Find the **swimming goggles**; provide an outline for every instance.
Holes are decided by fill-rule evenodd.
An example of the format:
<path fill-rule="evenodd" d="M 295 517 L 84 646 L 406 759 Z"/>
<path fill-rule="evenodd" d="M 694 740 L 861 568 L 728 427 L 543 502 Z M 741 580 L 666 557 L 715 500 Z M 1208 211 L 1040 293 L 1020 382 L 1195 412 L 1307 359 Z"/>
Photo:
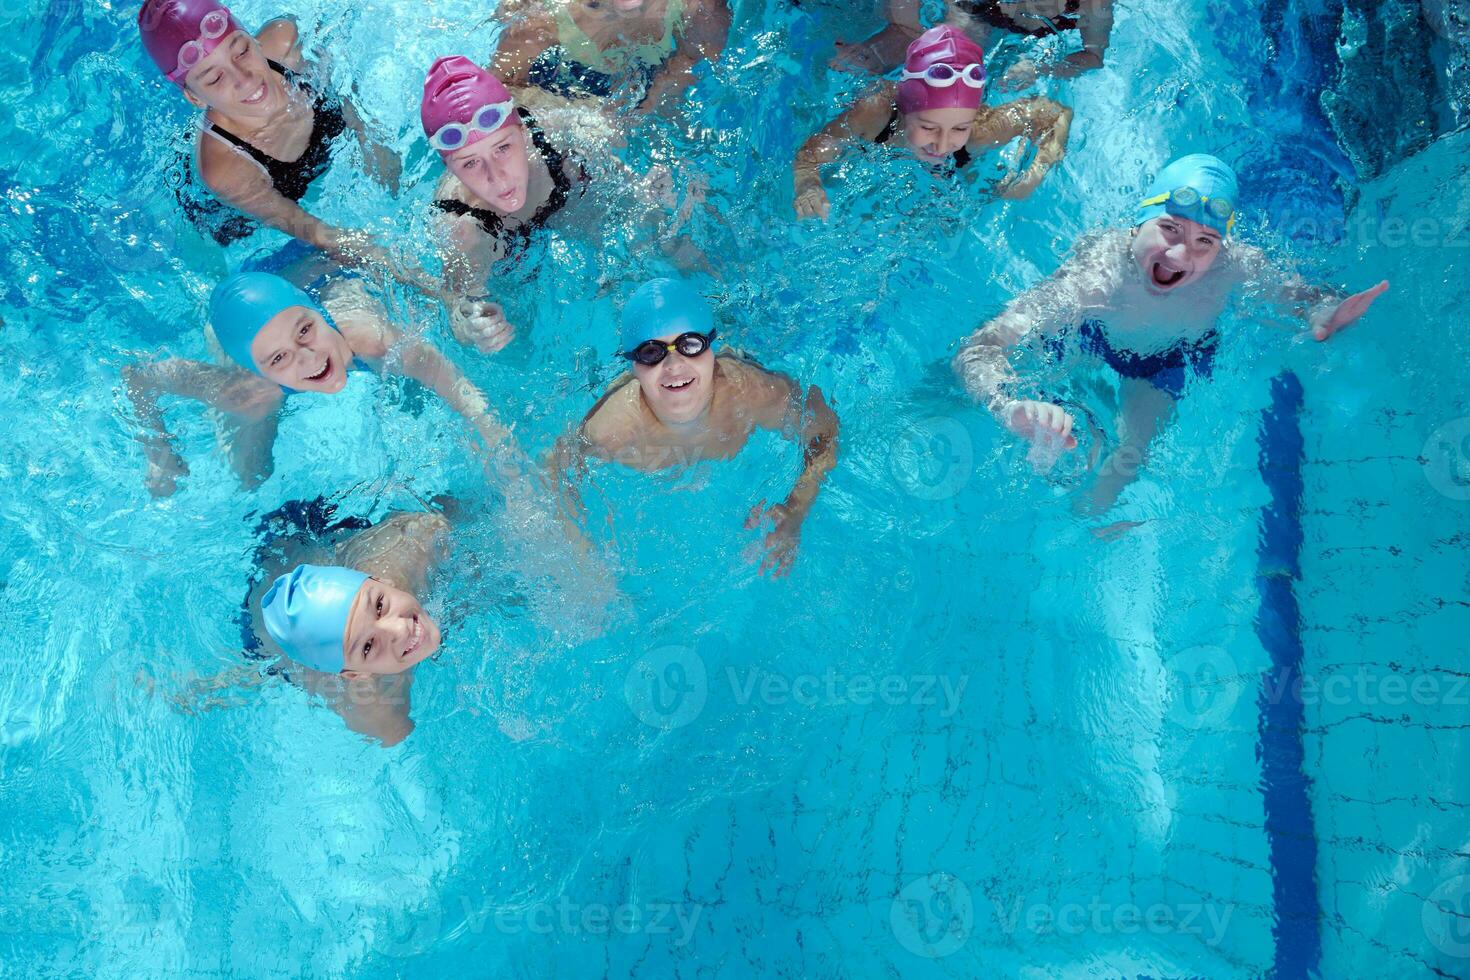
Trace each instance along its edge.
<path fill-rule="evenodd" d="M 916 72 L 905 69 L 900 80 L 920 80 L 930 87 L 948 88 L 960 81 L 971 88 L 982 89 L 986 78 L 984 66 L 978 63 L 970 64 L 960 68 L 944 63 L 936 63 L 920 72 Z"/>
<path fill-rule="evenodd" d="M 1167 193 L 1154 196 L 1140 202 L 1140 207 L 1145 207 L 1162 204 L 1171 204 L 1185 212 L 1202 206 L 1206 214 L 1224 223 L 1227 235 L 1233 227 L 1236 215 L 1232 202 L 1224 198 L 1202 196 L 1196 188 L 1184 186 Z"/>
<path fill-rule="evenodd" d="M 451 152 L 467 146 L 473 132 L 490 133 L 501 127 L 515 111 L 515 102 L 509 101 L 485 105 L 476 111 L 468 123 L 451 122 L 446 124 L 431 136 L 429 142 L 434 149 L 443 152 Z"/>
<path fill-rule="evenodd" d="M 706 335 L 691 331 L 680 335 L 671 343 L 654 340 L 645 341 L 629 352 L 623 352 L 621 356 L 644 366 L 655 366 L 661 363 L 670 352 L 676 351 L 684 357 L 693 358 L 701 355 L 709 349 L 717 334 L 717 330 L 712 330 Z"/>
<path fill-rule="evenodd" d="M 217 41 L 238 28 L 229 12 L 223 9 L 216 9 L 208 13 L 201 19 L 199 27 L 200 35 L 198 39 L 187 42 L 179 48 L 176 70 L 167 76 L 172 81 L 181 80 L 210 53 L 205 47 L 205 41 Z M 160 9 L 165 5 L 159 4 Z"/>

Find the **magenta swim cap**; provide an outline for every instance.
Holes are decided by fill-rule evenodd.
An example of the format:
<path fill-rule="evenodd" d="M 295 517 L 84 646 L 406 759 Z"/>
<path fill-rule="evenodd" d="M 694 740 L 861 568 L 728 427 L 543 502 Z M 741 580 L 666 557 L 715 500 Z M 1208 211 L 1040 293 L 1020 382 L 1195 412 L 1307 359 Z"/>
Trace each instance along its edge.
<path fill-rule="evenodd" d="M 139 13 L 138 22 L 143 43 L 151 58 L 168 79 L 183 89 L 188 71 L 242 27 L 227 8 L 214 0 L 146 0 Z"/>
<path fill-rule="evenodd" d="M 511 94 L 498 78 L 463 56 L 447 56 L 435 61 L 425 81 L 421 106 L 421 120 L 426 136 L 431 138 L 444 126 L 451 123 L 469 125 L 482 107 L 514 101 Z M 490 133 L 471 128 L 457 150 L 477 142 Z M 518 117 L 511 112 L 500 125 Z M 450 153 L 440 149 L 441 156 L 448 157 Z"/>
<path fill-rule="evenodd" d="M 923 73 L 934 65 L 945 64 L 959 71 L 971 65 L 983 65 L 983 51 L 963 32 L 951 26 L 942 25 L 927 30 L 908 47 L 904 67 L 906 73 Z M 934 85 L 923 79 L 909 79 L 899 82 L 897 101 L 899 111 L 906 114 L 930 109 L 953 108 L 979 109 L 984 90 L 967 84 L 964 79 L 956 79 L 947 86 Z"/>

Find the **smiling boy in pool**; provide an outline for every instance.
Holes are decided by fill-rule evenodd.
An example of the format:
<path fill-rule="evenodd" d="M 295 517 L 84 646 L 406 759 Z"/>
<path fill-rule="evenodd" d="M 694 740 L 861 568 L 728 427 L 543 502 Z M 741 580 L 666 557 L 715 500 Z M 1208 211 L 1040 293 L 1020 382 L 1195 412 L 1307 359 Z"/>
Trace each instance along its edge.
<path fill-rule="evenodd" d="M 585 416 L 574 438 L 561 440 L 555 466 L 557 474 L 583 473 L 586 454 L 645 472 L 736 456 L 757 428 L 776 430 L 804 445 L 804 469 L 785 501 L 764 510 L 764 499 L 753 508 L 746 527 L 757 527 L 764 516 L 775 525 L 763 541 L 768 550 L 760 568 L 782 578 L 794 562 L 801 526 L 837 456 L 838 420 L 815 385 L 803 393 L 795 381 L 733 354 L 715 355 L 711 348 L 717 332 L 712 312 L 705 298 L 684 282 L 658 278 L 638 288 L 623 310 L 619 354 L 632 362 L 632 373 L 617 380 Z"/>
<path fill-rule="evenodd" d="M 1232 297 L 1244 287 L 1256 286 L 1284 304 L 1302 308 L 1316 341 L 1323 341 L 1355 322 L 1388 287 L 1387 281 L 1349 297 L 1304 283 L 1254 247 L 1233 240 L 1238 184 L 1234 170 L 1215 157 L 1194 153 L 1165 166 L 1139 204 L 1132 230 L 1112 229 L 1084 239 L 1053 276 L 1014 299 L 1003 312 L 966 339 L 954 362 L 966 390 L 990 409 L 1008 430 L 1027 439 L 1051 441 L 1066 449 L 1076 446 L 1073 415 L 1057 403 L 1015 394 L 1020 382 L 1008 361 L 1008 352 L 1036 334 L 1053 353 L 1063 348 L 1073 333 L 1080 350 L 1101 359 L 1120 375 L 1121 445 L 1103 466 L 1092 492 L 1092 505 L 1105 510 L 1133 477 L 1152 439 L 1171 414 L 1190 375 L 1209 376 L 1221 336 L 1216 324 Z"/>
<path fill-rule="evenodd" d="M 308 503 L 292 502 L 264 517 L 258 530 L 264 536 L 254 555 L 255 572 L 239 617 L 245 656 L 256 661 L 273 661 L 265 670 L 245 664 L 193 682 L 172 700 L 191 713 L 235 703 L 228 692 L 258 687 L 276 676 L 322 699 L 352 730 L 392 746 L 412 733 L 410 694 L 414 668 L 438 652 L 442 639 L 439 625 L 418 600 L 427 587 L 429 573 L 446 557 L 450 522 L 440 513 L 394 511 L 374 526 L 362 518 L 335 519 L 334 507 L 321 499 Z"/>
<path fill-rule="evenodd" d="M 349 371 L 359 367 L 386 366 L 429 387 L 472 426 L 491 453 L 514 445 L 481 392 L 433 346 L 421 340 L 401 338 L 388 322 L 383 306 L 367 295 L 359 280 L 330 283 L 319 302 L 275 274 L 255 272 L 234 275 L 215 288 L 209 318 L 218 343 L 243 371 L 177 357 L 124 370 L 128 393 L 144 432 L 141 437 L 148 460 L 148 487 L 155 496 L 170 495 L 188 467 L 174 450 L 157 403 L 159 391 L 196 399 L 225 414 L 232 424 L 231 461 L 242 480 L 253 485 L 269 474 L 278 417 L 287 395 L 298 391 L 334 395 L 346 387 Z"/>

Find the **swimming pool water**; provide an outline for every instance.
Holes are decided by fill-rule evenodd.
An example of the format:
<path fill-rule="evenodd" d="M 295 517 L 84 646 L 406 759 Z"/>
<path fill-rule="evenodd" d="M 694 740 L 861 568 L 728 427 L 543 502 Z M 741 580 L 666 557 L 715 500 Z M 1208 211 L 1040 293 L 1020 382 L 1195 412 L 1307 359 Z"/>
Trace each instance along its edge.
<path fill-rule="evenodd" d="M 1470 454 L 1466 362 L 1467 136 L 1454 133 L 1345 194 L 1321 115 L 1304 107 L 1320 64 L 1293 60 L 1281 91 L 1261 82 L 1280 45 L 1257 4 L 1122 4 L 1108 67 L 1053 91 L 1077 110 L 1069 158 L 1029 201 L 999 205 L 879 154 L 854 154 L 838 169 L 831 224 L 797 226 L 788 216 L 791 153 L 857 83 L 811 69 L 812 51 L 862 18 L 836 4 L 740 3 L 727 57 L 706 87 L 698 153 L 679 134 L 650 133 L 628 153 L 704 174 L 711 191 L 690 232 L 709 259 L 730 343 L 823 390 L 842 420 L 841 461 L 817 502 L 789 581 L 759 577 L 745 513 L 788 489 L 800 462 L 780 438 L 758 438 L 736 460 L 651 477 L 595 467 L 586 494 L 590 528 L 621 595 L 572 568 L 533 518 L 486 487 L 454 418 L 412 386 L 357 377 L 340 400 L 303 398 L 284 422 L 272 478 L 242 492 L 198 411 L 169 411 L 192 475 L 172 499 L 148 499 L 118 372 L 139 356 L 204 354 L 198 326 L 207 291 L 260 240 L 226 254 L 191 231 L 159 184 L 189 114 L 143 67 L 130 7 L 86 2 L 1 7 L 0 156 L 9 209 L 0 224 L 3 614 L 11 640 L 0 648 L 0 965 L 13 976 L 1303 976 L 1470 976 L 1464 749 Z M 1083 473 L 1072 459 L 1044 478 L 955 387 L 947 366 L 957 340 L 1016 291 L 1049 274 L 1076 236 L 1124 215 L 1153 167 L 1194 148 L 1221 153 L 1250 173 L 1253 233 L 1331 281 L 1395 284 L 1367 321 L 1323 348 L 1295 336 L 1280 313 L 1251 304 L 1232 318 L 1214 382 L 1195 386 L 1117 515 L 1146 523 L 1109 541 L 1072 511 Z M 364 743 L 285 683 L 226 693 L 193 715 L 171 702 L 188 682 L 241 664 L 236 617 L 260 513 L 325 492 L 364 517 L 450 493 L 471 510 L 429 603 L 450 625 L 443 654 L 417 674 L 413 736 L 390 751 Z M 464 352 L 422 302 L 393 293 L 394 311 L 446 346 L 539 455 L 612 380 L 616 310 L 633 285 L 667 266 L 614 227 L 553 235 L 511 277 L 504 298 L 520 338 L 492 359 Z M 432 55 L 489 53 L 496 35 L 483 4 L 369 4 L 296 9 L 371 122 L 407 160 L 402 194 L 362 193 L 352 166 L 334 166 L 316 200 L 323 213 L 416 250 L 437 165 L 419 145 L 413 92 Z M 1266 800 L 1283 798 L 1257 757 L 1282 698 L 1299 705 L 1310 840 L 1310 928 L 1278 889 L 1301 875 L 1272 855 Z M 1275 378 L 1300 379 L 1301 503 L 1283 514 L 1302 534 L 1295 576 L 1262 535 L 1283 479 L 1261 456 Z M 1285 583 L 1300 608 L 1303 694 L 1273 696 L 1259 626 L 1268 585 Z M 249 24 L 280 12 L 254 0 L 233 8 Z M 1078 390 L 1106 420 L 1109 391 Z M 1289 23 L 1318 6 L 1270 5 Z"/>

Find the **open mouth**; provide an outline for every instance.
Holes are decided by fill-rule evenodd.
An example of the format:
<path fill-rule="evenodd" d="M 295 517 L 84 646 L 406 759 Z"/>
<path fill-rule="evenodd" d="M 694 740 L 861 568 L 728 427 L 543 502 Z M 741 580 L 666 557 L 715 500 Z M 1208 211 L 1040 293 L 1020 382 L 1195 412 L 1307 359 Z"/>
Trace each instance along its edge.
<path fill-rule="evenodd" d="M 265 99 L 267 92 L 267 86 L 265 82 L 262 82 L 258 90 L 250 96 L 241 101 L 245 104 L 252 105 L 257 104 Z"/>
<path fill-rule="evenodd" d="M 323 381 L 330 375 L 332 368 L 332 360 L 328 356 L 321 371 L 316 374 L 306 377 L 305 380 L 311 382 L 319 382 Z"/>
<path fill-rule="evenodd" d="M 1179 284 L 1187 274 L 1185 270 L 1168 268 L 1164 264 L 1156 262 L 1151 268 L 1151 282 L 1158 289 L 1169 289 Z"/>
<path fill-rule="evenodd" d="M 662 382 L 662 386 L 665 390 L 675 392 L 681 392 L 690 389 L 696 380 L 693 378 L 688 378 Z"/>
<path fill-rule="evenodd" d="M 403 656 L 408 656 L 415 652 L 421 645 L 426 634 L 426 631 L 416 615 L 413 618 L 412 627 L 408 642 L 403 651 Z"/>

